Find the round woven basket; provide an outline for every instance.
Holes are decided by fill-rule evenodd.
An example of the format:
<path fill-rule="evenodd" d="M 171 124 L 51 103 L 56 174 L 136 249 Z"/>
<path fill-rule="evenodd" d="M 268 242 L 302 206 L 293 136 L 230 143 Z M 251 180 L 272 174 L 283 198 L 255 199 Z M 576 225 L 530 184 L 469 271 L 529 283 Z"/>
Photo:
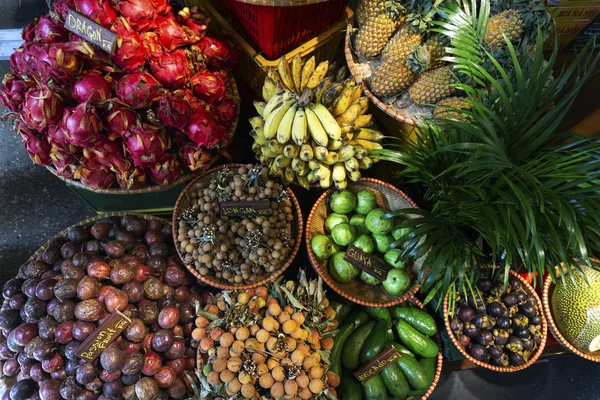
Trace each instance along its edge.
<path fill-rule="evenodd" d="M 291 188 L 287 188 L 293 207 L 294 221 L 291 225 L 291 233 L 290 237 L 295 237 L 295 242 L 294 247 L 288 258 L 279 269 L 268 275 L 259 281 L 252 283 L 235 285 L 217 280 L 213 277 L 201 275 L 193 265 L 184 264 L 189 271 L 197 278 L 206 284 L 220 289 L 229 290 L 240 290 L 256 288 L 276 279 L 284 273 L 287 268 L 291 265 L 299 250 L 303 231 L 303 218 L 299 203 Z M 173 237 L 177 251 L 182 261 L 185 260 L 180 250 L 180 243 L 177 239 L 178 235 L 178 228 L 180 216 L 183 211 L 189 207 L 189 200 L 188 193 L 197 181 L 209 179 L 213 173 L 226 167 L 233 168 L 239 168 L 247 164 L 227 164 L 221 166 L 215 167 L 205 172 L 191 181 L 184 189 L 177 199 L 174 210 L 172 220 Z"/>
<path fill-rule="evenodd" d="M 325 234 L 324 224 L 328 214 L 328 198 L 334 189 L 330 188 L 319 197 L 312 209 L 307 220 L 306 232 L 305 236 L 308 255 L 312 265 L 317 272 L 331 288 L 344 297 L 354 302 L 365 306 L 378 307 L 389 307 L 404 302 L 418 291 L 420 285 L 416 283 L 403 294 L 398 296 L 389 295 L 382 286 L 369 286 L 358 280 L 347 283 L 339 283 L 332 278 L 328 270 L 328 260 L 318 260 L 313 252 L 310 244 L 313 237 L 320 234 Z M 393 186 L 377 179 L 367 178 L 362 178 L 356 182 L 349 182 L 347 189 L 354 192 L 367 188 L 375 190 L 378 207 L 390 210 L 395 210 L 412 207 L 417 208 L 416 204 L 401 191 Z M 422 268 L 423 258 L 413 262 L 413 275 Z M 417 218 L 417 215 L 407 215 L 408 218 Z"/>
<path fill-rule="evenodd" d="M 550 304 L 550 300 L 556 284 L 552 281 L 552 277 L 549 275 L 545 278 L 542 296 L 542 300 L 544 313 L 548 322 L 548 328 L 556 340 L 564 347 L 573 353 L 587 360 L 595 362 L 600 362 L 600 354 L 587 354 L 579 350 L 569 343 L 566 339 L 560 332 L 554 320 Z M 557 272 L 558 274 L 558 267 Z"/>
<path fill-rule="evenodd" d="M 204 168 L 199 168 L 193 171 L 183 174 L 174 181 L 164 185 L 150 185 L 136 189 L 116 188 L 96 189 L 84 184 L 80 180 L 69 179 L 59 176 L 56 169 L 52 166 L 45 166 L 49 171 L 58 178 L 72 186 L 84 189 L 96 193 L 120 195 L 130 195 L 152 193 L 156 193 L 166 191 L 176 187 L 181 184 L 204 172 L 208 168 L 209 168 L 219 159 L 220 155 L 215 153 L 208 159 Z M 241 101 L 236 83 L 234 78 L 230 77 L 229 93 L 235 101 L 237 111 L 237 115 L 228 129 L 228 134 L 232 139 L 236 131 L 239 119 Z"/>
<path fill-rule="evenodd" d="M 547 338 L 547 322 L 543 312 L 541 313 L 542 321 L 542 339 L 537 350 L 525 364 L 513 367 L 499 367 L 477 360 L 467 353 L 463 346 L 458 342 L 450 326 L 449 309 L 449 295 L 447 295 L 443 304 L 443 310 L 444 320 L 447 332 L 452 342 L 456 347 L 468 360 L 477 365 L 491 370 L 497 372 L 516 372 L 527 368 L 536 362 L 543 352 L 544 350 Z M 511 269 L 510 274 L 521 281 L 522 288 L 524 288 L 527 293 L 534 296 L 541 311 L 544 308 L 537 294 L 531 285 L 524 279 Z"/>

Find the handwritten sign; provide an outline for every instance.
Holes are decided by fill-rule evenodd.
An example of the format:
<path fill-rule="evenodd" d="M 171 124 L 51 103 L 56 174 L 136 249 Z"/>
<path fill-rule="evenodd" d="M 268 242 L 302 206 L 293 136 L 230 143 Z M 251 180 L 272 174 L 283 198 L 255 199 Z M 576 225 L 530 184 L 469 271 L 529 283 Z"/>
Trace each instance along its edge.
<path fill-rule="evenodd" d="M 397 361 L 400 357 L 400 355 L 396 349 L 392 346 L 391 346 L 385 350 L 378 355 L 373 359 L 369 361 L 354 372 L 355 377 L 362 383 L 367 381 L 380 373 L 384 369 L 391 364 Z"/>
<path fill-rule="evenodd" d="M 344 259 L 357 268 L 380 280 L 386 280 L 389 269 L 391 268 L 374 256 L 365 253 L 355 246 L 349 246 L 344 256 Z"/>
<path fill-rule="evenodd" d="M 220 203 L 220 211 L 222 216 L 235 216 L 244 217 L 265 216 L 269 216 L 270 206 L 270 200 L 260 200 L 258 201 L 225 201 Z"/>
<path fill-rule="evenodd" d="M 96 359 L 113 341 L 117 339 L 126 327 L 131 323 L 130 319 L 120 312 L 116 311 L 101 324 L 79 347 L 76 352 L 76 355 L 80 358 L 90 362 Z"/>
<path fill-rule="evenodd" d="M 113 32 L 107 29 L 81 14 L 73 10 L 69 10 L 67 17 L 64 24 L 65 28 L 92 43 L 104 50 L 112 54 L 116 51 L 116 45 L 117 35 Z"/>

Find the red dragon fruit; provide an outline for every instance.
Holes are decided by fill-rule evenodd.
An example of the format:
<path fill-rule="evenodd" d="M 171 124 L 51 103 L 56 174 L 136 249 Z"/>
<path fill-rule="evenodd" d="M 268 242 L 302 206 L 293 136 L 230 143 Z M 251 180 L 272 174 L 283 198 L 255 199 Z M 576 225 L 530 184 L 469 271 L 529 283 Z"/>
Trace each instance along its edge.
<path fill-rule="evenodd" d="M 179 167 L 179 163 L 172 155 L 167 153 L 162 156 L 152 167 L 148 168 L 149 175 L 155 183 L 159 185 L 163 185 L 171 183 L 181 176 L 182 172 L 181 168 Z"/>
<path fill-rule="evenodd" d="M 99 138 L 83 150 L 84 158 L 93 159 L 97 162 L 107 167 L 118 176 L 119 175 L 127 174 L 132 165 L 130 161 L 125 158 L 124 148 L 122 141 L 112 141 L 105 138 Z"/>
<path fill-rule="evenodd" d="M 237 105 L 234 99 L 230 97 L 227 97 L 217 105 L 213 108 L 213 112 L 216 117 L 221 122 L 228 128 L 235 119 L 236 119 L 237 115 Z"/>
<path fill-rule="evenodd" d="M 117 16 L 115 11 L 108 0 L 75 0 L 75 10 L 103 25 L 114 25 L 117 21 Z"/>
<path fill-rule="evenodd" d="M 159 57 L 150 59 L 150 69 L 154 77 L 164 86 L 173 89 L 181 88 L 183 86 L 187 83 L 193 73 L 184 50 L 180 49 L 169 53 L 162 53 Z"/>
<path fill-rule="evenodd" d="M 47 137 L 52 149 L 50 152 L 59 151 L 66 154 L 75 154 L 80 151 L 79 147 L 72 145 L 66 142 L 66 137 L 63 133 L 63 130 L 60 123 L 59 124 L 48 126 Z"/>
<path fill-rule="evenodd" d="M 53 162 L 50 157 L 50 153 L 51 147 L 46 138 L 39 135 L 19 121 L 16 121 L 14 129 L 20 135 L 22 143 L 25 147 L 32 161 L 37 164 L 42 165 L 49 165 Z"/>
<path fill-rule="evenodd" d="M 32 42 L 36 40 L 36 29 L 38 22 L 37 18 L 35 21 L 28 24 L 24 27 L 21 33 L 22 38 L 25 43 Z"/>
<path fill-rule="evenodd" d="M 224 69 L 214 69 L 210 71 L 225 85 L 228 85 L 230 81 L 229 73 L 228 70 Z"/>
<path fill-rule="evenodd" d="M 158 40 L 164 49 L 169 52 L 174 50 L 177 48 L 197 42 L 199 38 L 187 27 L 178 24 L 172 16 L 167 16 L 157 21 L 157 26 Z"/>
<path fill-rule="evenodd" d="M 170 14 L 172 10 L 168 0 L 150 0 L 150 4 L 151 3 L 153 8 L 155 9 L 158 16 L 162 16 Z"/>
<path fill-rule="evenodd" d="M 177 18 L 178 22 L 190 29 L 192 32 L 200 38 L 204 36 L 205 34 L 211 19 L 208 15 L 197 11 L 200 8 L 196 7 L 192 7 L 192 10 L 185 8 L 178 13 Z"/>
<path fill-rule="evenodd" d="M 192 171 L 205 168 L 209 166 L 212 160 L 212 155 L 211 151 L 202 148 L 190 143 L 183 146 L 180 150 L 180 155 L 182 160 L 184 164 L 188 169 Z"/>
<path fill-rule="evenodd" d="M 236 46 L 231 43 L 225 38 L 221 38 L 204 36 L 197 45 L 205 56 L 206 56 L 208 65 L 214 67 L 223 67 L 231 70 L 235 68 L 239 57 L 239 51 Z"/>
<path fill-rule="evenodd" d="M 229 136 L 226 128 L 216 120 L 212 113 L 202 108 L 196 108 L 191 111 L 188 124 L 185 129 L 185 131 L 189 138 L 197 144 L 204 147 L 210 148 L 217 147 L 230 142 L 230 136 Z"/>
<path fill-rule="evenodd" d="M 39 132 L 45 131 L 47 127 L 60 119 L 63 112 L 63 98 L 55 91 L 45 86 L 33 89 L 30 89 L 25 95 L 25 100 L 19 116 L 25 124 L 30 128 Z"/>
<path fill-rule="evenodd" d="M 138 72 L 124 76 L 124 77 L 119 80 L 116 86 L 116 93 L 119 98 L 127 104 L 136 109 L 149 107 L 152 102 L 160 96 L 160 83 L 151 75 L 145 72 Z"/>
<path fill-rule="evenodd" d="M 102 121 L 97 115 L 95 107 L 88 102 L 85 102 L 74 108 L 66 108 L 61 122 L 62 132 L 65 137 L 66 142 L 73 145 L 83 147 L 89 145 L 97 138 L 99 133 L 102 129 Z"/>
<path fill-rule="evenodd" d="M 141 188 L 146 185 L 147 176 L 144 168 L 137 166 L 133 166 L 124 174 L 117 174 L 116 176 L 118 185 L 122 188 L 133 189 Z"/>
<path fill-rule="evenodd" d="M 156 110 L 157 115 L 166 126 L 182 130 L 188 124 L 188 114 L 190 109 L 190 105 L 185 99 L 182 93 L 177 93 L 180 91 L 177 91 L 163 96 L 160 100 Z"/>
<path fill-rule="evenodd" d="M 112 57 L 113 61 L 125 71 L 129 73 L 137 72 L 144 67 L 146 63 L 147 51 L 140 35 L 129 27 L 126 22 L 121 22 L 114 26 L 114 30 L 119 36 L 117 43 L 117 51 Z"/>
<path fill-rule="evenodd" d="M 160 10 L 154 7 L 150 0 L 112 0 L 115 5 L 116 10 L 124 17 L 126 18 L 131 27 L 139 32 L 144 31 L 151 30 L 156 27 L 156 19 Z"/>
<path fill-rule="evenodd" d="M 146 58 L 150 59 L 154 57 L 158 57 L 163 54 L 165 50 L 159 42 L 159 37 L 157 33 L 153 32 L 144 32 L 140 35 L 143 45 L 146 50 Z"/>
<path fill-rule="evenodd" d="M 20 79 L 12 74 L 7 74 L 3 81 L 3 86 L 0 92 L 0 100 L 5 107 L 11 111 L 18 112 L 25 100 L 25 93 L 31 85 Z"/>
<path fill-rule="evenodd" d="M 147 124 L 143 124 L 140 126 L 133 126 L 130 131 L 125 140 L 125 144 L 127 152 L 135 165 L 145 167 L 149 167 L 155 164 L 157 160 L 161 157 L 170 146 L 168 138 L 164 130 L 152 126 Z"/>
<path fill-rule="evenodd" d="M 210 104 L 214 104 L 219 102 L 225 98 L 227 94 L 227 88 L 223 82 L 215 75 L 209 71 L 204 71 L 193 76 L 190 81 L 194 94 Z"/>
<path fill-rule="evenodd" d="M 58 175 L 64 178 L 69 179 L 73 179 L 78 172 L 80 164 L 76 156 L 58 151 L 53 151 L 50 155 L 53 165 L 56 170 Z"/>
<path fill-rule="evenodd" d="M 82 103 L 89 101 L 93 106 L 112 98 L 111 93 L 112 79 L 104 77 L 103 75 L 96 71 L 92 71 L 83 75 L 73 84 L 72 91 L 72 96 L 77 102 Z"/>
<path fill-rule="evenodd" d="M 78 179 L 84 184 L 96 189 L 103 189 L 108 188 L 114 184 L 116 180 L 115 176 L 107 166 L 101 164 L 95 159 L 83 159 L 81 166 L 73 178 Z"/>
<path fill-rule="evenodd" d="M 75 5 L 74 0 L 53 0 L 51 4 L 50 11 L 50 16 L 57 21 L 64 22 L 70 9 L 74 9 Z"/>
<path fill-rule="evenodd" d="M 114 100 L 110 102 L 107 110 L 104 114 L 104 121 L 106 129 L 111 133 L 115 133 L 119 137 L 125 134 L 136 122 L 137 118 L 137 114 L 134 110 L 114 99 Z"/>
<path fill-rule="evenodd" d="M 49 43 L 58 42 L 65 42 L 68 38 L 67 32 L 65 28 L 59 24 L 53 19 L 47 15 L 41 17 L 35 26 L 35 30 L 34 34 L 36 40 Z"/>

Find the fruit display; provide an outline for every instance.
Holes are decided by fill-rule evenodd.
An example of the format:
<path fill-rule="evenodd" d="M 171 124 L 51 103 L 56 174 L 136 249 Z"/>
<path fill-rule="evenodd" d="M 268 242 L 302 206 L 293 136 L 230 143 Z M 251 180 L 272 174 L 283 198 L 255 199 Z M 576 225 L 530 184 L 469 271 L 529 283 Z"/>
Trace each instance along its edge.
<path fill-rule="evenodd" d="M 5 304 L 0 314 L 1 343 L 0 354 L 8 395 L 2 398 L 13 400 L 36 399 L 48 400 L 63 399 L 180 399 L 187 398 L 192 392 L 183 380 L 195 367 L 195 348 L 190 346 L 196 304 L 202 300 L 192 285 L 193 279 L 180 264 L 173 249 L 169 225 L 158 219 L 145 219 L 132 215 L 120 217 L 95 218 L 93 222 L 77 225 L 51 241 L 28 262 L 21 267 L 17 277 L 6 282 L 3 289 Z M 121 335 L 106 347 L 95 360 L 84 359 L 76 354 L 80 345 L 93 334 L 98 333 L 97 328 L 115 312 L 120 312 L 131 320 Z"/>
<path fill-rule="evenodd" d="M 444 17 L 453 6 L 452 2 L 426 1 L 406 1 L 360 0 L 353 27 L 358 28 L 350 37 L 349 47 L 353 52 L 348 60 L 357 81 L 366 83 L 374 97 L 393 108 L 400 115 L 409 118 L 419 114 L 430 114 L 436 104 L 449 111 L 456 104 L 462 104 L 461 96 L 465 96 L 454 84 L 464 79 L 460 71 L 454 69 L 444 58 L 449 56 L 450 37 L 453 33 L 450 26 L 446 25 Z M 540 0 L 529 1 L 508 0 L 494 2 L 482 45 L 501 62 L 510 56 L 503 34 L 513 43 L 518 52 L 526 53 L 536 38 L 538 25 L 547 33 L 551 18 Z"/>
<path fill-rule="evenodd" d="M 200 379 L 196 394 L 200 399 L 267 398 L 280 399 L 284 398 L 298 399 L 337 398 L 335 388 L 339 383 L 339 376 L 329 371 L 330 350 L 333 346 L 336 323 L 335 314 L 325 294 L 321 280 L 309 280 L 301 269 L 298 282 L 280 279 L 268 287 L 261 286 L 254 289 L 220 292 L 210 300 L 204 308 L 199 310 L 195 328 L 192 335 L 195 340 L 199 340 L 199 350 L 203 364 L 199 366 L 198 374 Z"/>
<path fill-rule="evenodd" d="M 600 272 L 582 265 L 584 275 L 574 272 L 571 277 L 567 276 L 560 278 L 555 285 L 550 297 L 550 303 L 551 316 L 560 334 L 565 338 L 568 343 L 583 353 L 595 356 L 600 355 L 600 312 L 598 308 L 600 297 Z"/>
<path fill-rule="evenodd" d="M 382 148 L 380 142 L 384 135 L 377 130 L 372 120 L 372 115 L 367 113 L 369 103 L 362 90 L 348 75 L 347 66 L 337 67 L 336 63 L 330 64 L 326 61 L 316 64 L 314 56 L 305 61 L 298 53 L 289 63 L 282 57 L 277 68 L 269 71 L 263 87 L 264 102 L 254 102 L 259 115 L 250 119 L 254 140 L 253 149 L 258 160 L 269 167 L 270 175 L 282 177 L 284 184 L 296 183 L 308 189 L 312 183 L 326 189 L 333 185 L 340 190 L 346 188 L 348 180 L 357 181 L 361 176 L 360 169 L 369 169 L 378 160 L 368 157 L 369 151 Z"/>
<path fill-rule="evenodd" d="M 299 246 L 296 237 L 302 224 L 301 215 L 292 200 L 293 194 L 279 183 L 269 177 L 267 167 L 259 165 L 228 165 L 218 168 L 196 179 L 183 194 L 188 202 L 176 211 L 174 217 L 178 227 L 176 236 L 179 252 L 185 264 L 204 278 L 206 283 L 220 287 L 256 284 L 267 278 L 275 279 L 293 259 Z M 227 216 L 220 212 L 220 203 L 226 201 L 263 201 L 268 200 L 267 214 L 261 215 Z"/>
<path fill-rule="evenodd" d="M 390 308 L 357 307 L 347 312 L 345 318 L 339 318 L 340 327 L 330 357 L 332 366 L 330 370 L 341 375 L 339 394 L 341 399 L 388 399 L 403 400 L 413 396 L 422 396 L 434 387 L 441 371 L 442 358 L 435 337 L 437 329 L 434 319 L 425 311 L 411 304 L 403 303 L 398 306 Z M 375 358 L 391 346 L 399 353 L 399 358 L 381 370 L 377 375 L 373 375 L 361 384 L 354 373 L 371 360 Z M 349 304 L 344 307 L 349 310 L 353 305 Z"/>
<path fill-rule="evenodd" d="M 153 184 L 164 185 L 171 183 L 187 172 L 206 168 L 217 153 L 230 142 L 238 117 L 238 100 L 235 84 L 228 74 L 235 64 L 237 51 L 223 38 L 207 36 L 205 24 L 195 22 L 187 8 L 175 16 L 167 0 L 54 0 L 49 14 L 38 19 L 23 29 L 23 43 L 10 58 L 11 73 L 6 75 L 0 98 L 14 120 L 14 127 L 34 163 L 47 166 L 61 178 L 78 181 L 93 189 L 115 188 L 134 189 Z M 64 22 L 70 8 L 77 11 L 118 35 L 115 53 L 110 54 L 65 29 Z"/>
<path fill-rule="evenodd" d="M 540 356 L 546 341 L 546 322 L 542 311 L 541 302 L 531 287 L 515 275 L 509 275 L 505 290 L 504 275 L 492 276 L 488 273 L 477 281 L 477 292 L 466 295 L 457 293 L 454 313 L 449 311 L 446 323 L 449 334 L 453 335 L 453 341 L 463 353 L 468 355 L 482 366 L 489 365 L 506 369 L 511 372 L 525 367 Z"/>

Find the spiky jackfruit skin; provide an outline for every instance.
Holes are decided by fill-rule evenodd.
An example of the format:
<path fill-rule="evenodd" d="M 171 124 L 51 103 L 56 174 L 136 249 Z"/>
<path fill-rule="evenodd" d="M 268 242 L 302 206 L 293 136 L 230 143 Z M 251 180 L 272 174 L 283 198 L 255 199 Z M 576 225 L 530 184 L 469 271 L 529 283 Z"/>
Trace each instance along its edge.
<path fill-rule="evenodd" d="M 372 58 L 380 54 L 394 32 L 403 21 L 405 16 L 396 16 L 393 12 L 382 11 L 368 17 L 364 25 L 361 26 L 358 32 L 355 43 L 355 49 L 358 54 L 368 58 Z"/>
<path fill-rule="evenodd" d="M 398 94 L 405 90 L 415 80 L 416 75 L 403 59 L 391 59 L 380 65 L 372 76 L 370 82 L 372 91 L 378 96 L 385 97 L 390 97 Z"/>
<path fill-rule="evenodd" d="M 575 273 L 574 282 L 569 278 L 563 279 L 557 283 L 551 296 L 551 303 L 553 318 L 560 332 L 569 343 L 579 350 L 585 353 L 592 353 L 600 350 L 600 272 L 585 266 L 581 266 L 588 281 L 589 286 L 579 274 Z"/>
<path fill-rule="evenodd" d="M 396 60 L 407 57 L 414 49 L 414 48 L 422 43 L 422 36 L 414 31 L 409 27 L 404 26 L 396 32 L 386 45 L 382 52 L 382 61 L 385 62 L 391 60 Z"/>
<path fill-rule="evenodd" d="M 427 71 L 420 75 L 412 86 L 407 90 L 412 101 L 417 104 L 430 104 L 435 103 L 453 94 L 457 90 L 449 85 L 455 80 L 451 69 L 449 66 L 444 66 L 439 68 Z"/>
<path fill-rule="evenodd" d="M 489 46 L 492 51 L 497 51 L 506 46 L 506 41 L 503 34 L 513 43 L 520 39 L 524 32 L 524 23 L 518 10 L 514 9 L 508 9 L 497 14 L 491 17 L 488 24 L 484 38 L 484 42 Z"/>
<path fill-rule="evenodd" d="M 385 6 L 385 2 L 382 0 L 361 0 L 358 4 L 356 12 L 356 16 L 359 26 L 361 26 L 365 24 L 369 16 L 374 15 L 384 10 Z"/>
<path fill-rule="evenodd" d="M 436 107 L 433 111 L 434 118 L 454 119 L 459 120 L 464 120 L 463 116 L 457 111 L 448 108 L 446 107 L 451 107 L 456 110 L 465 109 L 471 108 L 471 104 L 464 99 L 456 96 L 451 96 L 441 100 L 436 104 L 440 107 Z"/>

